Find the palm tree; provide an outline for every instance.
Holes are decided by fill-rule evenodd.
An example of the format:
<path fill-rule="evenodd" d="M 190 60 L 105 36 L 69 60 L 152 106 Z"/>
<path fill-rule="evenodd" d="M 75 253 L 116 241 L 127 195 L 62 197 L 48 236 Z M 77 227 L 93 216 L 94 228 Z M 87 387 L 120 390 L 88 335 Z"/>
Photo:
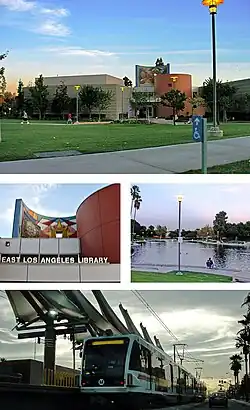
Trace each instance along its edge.
<path fill-rule="evenodd" d="M 235 381 L 235 386 L 236 388 L 239 384 L 239 373 L 242 369 L 242 364 L 241 366 L 242 358 L 239 354 L 235 354 L 230 357 L 231 362 L 230 365 L 230 370 L 232 370 L 234 375 Z"/>
<path fill-rule="evenodd" d="M 136 199 L 134 201 L 134 214 L 133 218 L 132 235 L 132 240 L 134 237 L 135 225 L 136 219 L 136 215 L 137 211 L 141 208 L 140 207 L 142 200 L 141 196 L 138 194 Z"/>
<path fill-rule="evenodd" d="M 135 185 L 134 184 L 130 190 L 131 194 L 131 209 L 130 214 L 132 218 L 132 213 L 133 209 L 134 201 L 140 197 L 140 190 L 139 186 Z"/>

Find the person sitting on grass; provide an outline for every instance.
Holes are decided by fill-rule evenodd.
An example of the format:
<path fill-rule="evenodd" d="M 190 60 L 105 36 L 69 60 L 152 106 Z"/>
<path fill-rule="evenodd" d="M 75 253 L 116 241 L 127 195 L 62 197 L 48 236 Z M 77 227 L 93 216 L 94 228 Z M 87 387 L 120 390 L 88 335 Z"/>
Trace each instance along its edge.
<path fill-rule="evenodd" d="M 214 266 L 214 264 L 211 258 L 209 258 L 206 263 L 207 268 L 212 269 Z"/>

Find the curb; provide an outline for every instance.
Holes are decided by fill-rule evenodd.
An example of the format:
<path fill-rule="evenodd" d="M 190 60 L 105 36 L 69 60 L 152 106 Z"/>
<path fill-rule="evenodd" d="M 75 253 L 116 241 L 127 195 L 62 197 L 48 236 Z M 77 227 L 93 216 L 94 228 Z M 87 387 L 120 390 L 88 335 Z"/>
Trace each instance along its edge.
<path fill-rule="evenodd" d="M 250 403 L 248 402 L 243 401 L 241 400 L 231 399 L 231 401 L 238 404 L 243 406 L 250 407 Z"/>
<path fill-rule="evenodd" d="M 205 403 L 206 405 L 206 400 L 205 402 L 199 403 L 192 403 L 181 405 L 179 405 L 171 407 L 167 407 L 159 409 L 156 410 L 190 410 L 194 408 L 204 406 Z"/>

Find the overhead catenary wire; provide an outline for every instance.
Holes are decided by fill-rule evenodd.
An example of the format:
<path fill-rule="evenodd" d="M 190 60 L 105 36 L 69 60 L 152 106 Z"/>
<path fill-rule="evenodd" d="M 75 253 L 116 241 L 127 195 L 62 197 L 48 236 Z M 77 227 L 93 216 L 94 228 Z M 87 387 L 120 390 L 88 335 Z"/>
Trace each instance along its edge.
<path fill-rule="evenodd" d="M 176 342 L 181 344 L 181 342 L 178 338 L 168 327 L 165 323 L 150 305 L 146 300 L 140 293 L 139 291 L 135 290 L 136 291 L 131 291 L 150 312 L 162 326 L 167 332 Z M 203 360 L 195 358 L 189 351 L 185 349 L 185 354 L 186 358 L 193 362 L 199 363 L 203 362 Z M 178 356 L 180 357 L 179 353 Z"/>

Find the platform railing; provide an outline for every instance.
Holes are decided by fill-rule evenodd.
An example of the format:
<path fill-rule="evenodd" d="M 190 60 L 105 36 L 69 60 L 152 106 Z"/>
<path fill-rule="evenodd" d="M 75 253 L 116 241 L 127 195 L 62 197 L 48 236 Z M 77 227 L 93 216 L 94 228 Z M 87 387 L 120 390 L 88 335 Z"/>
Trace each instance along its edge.
<path fill-rule="evenodd" d="M 44 369 L 43 378 L 43 385 L 52 386 L 64 387 L 68 388 L 77 387 L 78 383 L 77 381 L 78 377 L 78 373 L 69 372 L 65 372 L 55 371 L 51 369 Z"/>

